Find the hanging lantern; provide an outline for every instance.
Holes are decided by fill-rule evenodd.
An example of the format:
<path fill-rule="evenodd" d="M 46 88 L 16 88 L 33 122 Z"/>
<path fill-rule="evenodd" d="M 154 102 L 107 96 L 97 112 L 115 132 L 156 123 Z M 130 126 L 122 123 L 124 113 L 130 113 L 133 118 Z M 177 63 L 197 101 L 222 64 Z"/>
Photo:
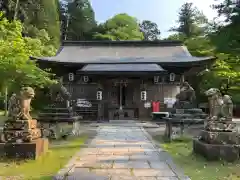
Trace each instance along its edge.
<path fill-rule="evenodd" d="M 83 76 L 83 82 L 87 83 L 89 81 L 89 77 L 87 76 Z"/>
<path fill-rule="evenodd" d="M 74 81 L 74 74 L 73 73 L 69 73 L 68 75 L 69 79 L 69 81 Z"/>
<path fill-rule="evenodd" d="M 140 93 L 141 99 L 142 101 L 146 101 L 147 99 L 147 92 L 145 91 L 141 91 L 141 95 Z"/>
<path fill-rule="evenodd" d="M 169 78 L 169 79 L 171 82 L 175 81 L 175 75 L 176 77 L 175 73 L 170 73 Z"/>
<path fill-rule="evenodd" d="M 97 100 L 102 100 L 102 91 L 98 90 L 97 92 L 97 96 L 96 94 L 97 97 Z"/>
<path fill-rule="evenodd" d="M 154 82 L 155 84 L 159 83 L 159 81 L 160 77 L 158 76 L 154 76 Z"/>

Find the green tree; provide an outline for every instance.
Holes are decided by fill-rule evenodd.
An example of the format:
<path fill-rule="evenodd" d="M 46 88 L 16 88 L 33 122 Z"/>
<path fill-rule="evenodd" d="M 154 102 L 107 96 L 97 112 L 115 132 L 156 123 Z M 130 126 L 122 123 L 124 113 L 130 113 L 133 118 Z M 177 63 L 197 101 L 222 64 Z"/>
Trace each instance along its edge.
<path fill-rule="evenodd" d="M 231 57 L 231 55 L 225 54 L 221 54 L 221 53 L 216 55 L 218 59 L 212 68 L 212 70 L 208 73 L 203 75 L 203 81 L 201 82 L 204 90 L 210 88 L 210 87 L 214 87 L 219 88 L 223 95 L 224 94 L 231 94 L 233 90 L 237 88 L 240 81 L 240 69 L 232 64 L 228 62 Z"/>
<path fill-rule="evenodd" d="M 238 89 L 238 95 L 240 91 L 239 85 L 240 79 L 239 71 L 240 73 L 240 55 L 239 51 L 240 43 L 240 35 L 239 37 L 240 29 L 240 5 L 239 1 L 227 0 L 222 0 L 217 4 L 212 7 L 219 13 L 219 16 L 225 17 L 222 23 L 215 24 L 213 31 L 209 35 L 212 43 L 216 48 L 216 54 L 219 59 L 217 62 L 217 69 L 218 81 L 221 85 L 222 92 L 227 92 L 231 93 L 234 91 L 234 96 L 237 94 L 235 90 Z M 240 103 L 240 98 L 239 101 Z"/>
<path fill-rule="evenodd" d="M 67 39 L 70 40 L 88 40 L 92 38 L 92 31 L 96 26 L 95 15 L 90 3 L 89 0 L 74 0 L 73 2 L 69 3 L 64 2 L 66 7 L 62 8 L 66 10 L 63 13 L 63 17 L 65 17 L 64 23 L 64 27 L 67 34 Z"/>
<path fill-rule="evenodd" d="M 240 54 L 240 23 L 239 25 L 240 19 L 240 3 L 239 1 L 227 0 L 223 0 L 225 1 L 220 1 L 220 3 L 216 5 L 212 6 L 218 11 L 220 17 L 221 16 L 225 17 L 224 22 L 226 23 L 222 23 L 221 26 L 216 27 L 216 32 L 212 33 L 211 38 L 214 43 L 216 46 L 218 51 L 221 52 L 235 54 L 233 55 L 239 56 Z"/>
<path fill-rule="evenodd" d="M 140 28 L 137 19 L 126 14 L 120 14 L 116 15 L 112 18 L 108 20 L 103 24 L 101 26 L 101 33 L 97 33 L 94 35 L 95 39 L 117 40 L 140 40 L 144 39 L 143 33 L 140 30 Z"/>
<path fill-rule="evenodd" d="M 144 35 L 144 39 L 147 40 L 155 40 L 159 39 L 160 33 L 160 31 L 157 24 L 153 22 L 148 20 L 144 20 L 140 25 L 140 29 L 141 31 Z"/>
<path fill-rule="evenodd" d="M 185 44 L 188 48 L 189 52 L 194 56 L 216 56 L 217 58 L 216 62 L 214 63 L 209 72 L 203 73 L 198 74 L 199 77 L 195 77 L 194 76 L 195 82 L 202 82 L 195 85 L 200 88 L 199 90 L 201 93 L 210 88 L 214 87 L 220 89 L 220 91 L 224 94 L 232 94 L 232 89 L 236 89 L 237 85 L 240 81 L 240 68 L 239 64 L 240 60 L 235 58 L 237 57 L 230 54 L 223 53 L 219 53 L 214 45 L 208 37 L 193 37 L 195 38 L 190 38 L 184 41 Z M 199 81 L 196 81 L 196 78 L 198 78 Z"/>
<path fill-rule="evenodd" d="M 0 75 L 2 78 L 1 86 L 8 86 L 17 85 L 15 86 L 27 85 L 43 87 L 54 82 L 51 78 L 52 74 L 48 72 L 42 70 L 37 67 L 34 61 L 29 60 L 29 56 L 38 56 L 47 55 L 49 56 L 54 55 L 54 51 L 50 51 L 43 46 L 41 40 L 27 37 L 22 37 L 22 32 L 23 28 L 21 23 L 18 21 L 9 21 L 5 18 L 4 18 L 2 12 L 0 15 L 0 55 L 1 53 L 0 60 Z"/>
<path fill-rule="evenodd" d="M 170 31 L 174 31 L 184 35 L 187 38 L 189 38 L 193 36 L 196 36 L 204 34 L 205 28 L 205 26 L 203 26 L 207 23 L 207 19 L 202 12 L 200 12 L 197 8 L 193 6 L 193 3 L 184 3 L 180 9 L 179 16 L 178 14 L 178 19 L 177 23 L 180 24 L 176 27 L 171 28 Z"/>
<path fill-rule="evenodd" d="M 24 27 L 24 28 L 23 32 L 25 36 L 29 36 L 35 38 L 37 33 L 38 33 L 38 29 L 45 29 L 49 35 L 50 36 L 50 40 L 49 42 L 57 48 L 59 46 L 60 42 L 60 32 L 59 9 L 59 4 L 58 0 L 7 0 L 9 1 L 4 1 L 3 4 L 2 9 L 6 12 L 6 16 L 8 20 L 13 20 L 14 18 L 19 20 L 23 23 Z"/>
<path fill-rule="evenodd" d="M 204 36 L 201 36 L 202 33 L 188 33 L 192 30 L 186 26 L 186 32 L 182 31 L 184 30 L 183 26 L 177 30 L 178 33 L 170 36 L 166 39 L 177 40 L 182 40 L 187 47 L 190 52 L 193 56 L 213 56 L 217 57 L 216 61 L 213 65 L 208 72 L 198 74 L 198 76 L 190 77 L 191 80 L 198 92 L 197 93 L 199 97 L 201 97 L 203 91 L 209 88 L 214 87 L 220 89 L 223 94 L 228 94 L 232 95 L 235 102 L 240 102 L 240 91 L 239 84 L 240 80 L 239 41 L 239 23 L 240 17 L 238 20 L 239 14 L 237 4 L 233 4 L 228 0 L 214 6 L 215 9 L 217 9 L 220 15 L 226 16 L 225 23 L 214 21 L 204 26 Z M 186 25 L 190 24 L 193 27 L 203 27 L 198 25 L 205 21 L 205 18 L 198 15 L 197 18 L 194 15 L 194 11 L 190 11 L 192 15 L 189 21 L 185 21 L 191 23 L 182 23 L 182 25 Z M 186 7 L 192 7 L 192 5 Z M 202 100 L 203 98 L 198 98 Z M 179 16 L 179 20 L 181 19 Z"/>
<path fill-rule="evenodd" d="M 164 39 L 166 40 L 176 40 L 184 42 L 186 38 L 182 33 L 175 33 L 170 35 L 166 38 Z"/>

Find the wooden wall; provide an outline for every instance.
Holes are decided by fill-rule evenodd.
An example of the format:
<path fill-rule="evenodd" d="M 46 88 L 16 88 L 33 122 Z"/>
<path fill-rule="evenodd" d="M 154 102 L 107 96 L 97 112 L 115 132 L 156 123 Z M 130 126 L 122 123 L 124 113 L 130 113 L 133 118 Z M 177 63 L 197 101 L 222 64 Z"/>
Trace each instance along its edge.
<path fill-rule="evenodd" d="M 72 104 L 75 105 L 77 99 L 85 99 L 93 103 L 98 103 L 98 109 L 97 109 L 99 117 L 106 117 L 109 109 L 119 108 L 119 102 L 118 98 L 119 89 L 118 85 L 114 85 L 113 83 L 121 79 L 112 79 L 107 77 L 99 76 L 89 76 L 89 81 L 84 83 L 82 75 L 74 75 L 74 80 L 69 82 L 68 75 L 63 76 L 64 84 L 72 95 Z M 144 107 L 144 103 L 159 100 L 162 106 L 164 102 L 164 98 L 174 98 L 179 91 L 180 76 L 176 74 L 175 82 L 170 82 L 167 76 L 162 76 L 161 81 L 157 84 L 153 82 L 153 76 L 149 77 L 145 77 L 141 76 L 137 78 L 126 77 L 128 80 L 126 91 L 126 108 L 138 108 L 139 118 L 142 119 L 149 118 L 151 113 L 151 109 L 147 109 Z M 99 87 L 101 87 L 103 94 L 103 101 L 96 101 L 96 94 Z M 141 101 L 140 94 L 143 89 L 147 92 L 147 101 Z"/>

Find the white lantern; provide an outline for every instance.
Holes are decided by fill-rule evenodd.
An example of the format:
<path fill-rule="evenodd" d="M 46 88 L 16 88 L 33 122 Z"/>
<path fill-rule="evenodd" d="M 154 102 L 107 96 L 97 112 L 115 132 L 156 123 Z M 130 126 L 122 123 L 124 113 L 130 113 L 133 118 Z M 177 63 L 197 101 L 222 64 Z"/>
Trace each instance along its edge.
<path fill-rule="evenodd" d="M 154 76 L 154 82 L 155 84 L 159 83 L 159 81 L 160 77 L 158 76 Z"/>
<path fill-rule="evenodd" d="M 69 75 L 69 81 L 74 81 L 74 74 L 72 73 L 67 74 Z"/>
<path fill-rule="evenodd" d="M 141 91 L 141 99 L 142 101 L 146 101 L 147 99 L 147 92 L 145 91 Z"/>
<path fill-rule="evenodd" d="M 97 100 L 102 100 L 102 91 L 97 91 L 97 95 L 95 96 L 97 96 Z"/>
<path fill-rule="evenodd" d="M 89 77 L 87 76 L 83 76 L 83 80 L 85 83 L 89 81 Z"/>
<path fill-rule="evenodd" d="M 175 81 L 175 74 L 174 73 L 170 73 L 169 78 L 169 79 L 171 82 Z"/>

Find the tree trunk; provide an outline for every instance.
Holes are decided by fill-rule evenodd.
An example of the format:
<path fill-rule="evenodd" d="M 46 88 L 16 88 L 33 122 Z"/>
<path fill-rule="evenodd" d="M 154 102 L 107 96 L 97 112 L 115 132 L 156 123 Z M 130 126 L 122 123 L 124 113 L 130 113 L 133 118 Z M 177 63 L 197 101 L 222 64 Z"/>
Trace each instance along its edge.
<path fill-rule="evenodd" d="M 17 0 L 16 3 L 14 13 L 14 20 L 17 20 L 18 13 L 19 5 L 19 0 Z"/>

